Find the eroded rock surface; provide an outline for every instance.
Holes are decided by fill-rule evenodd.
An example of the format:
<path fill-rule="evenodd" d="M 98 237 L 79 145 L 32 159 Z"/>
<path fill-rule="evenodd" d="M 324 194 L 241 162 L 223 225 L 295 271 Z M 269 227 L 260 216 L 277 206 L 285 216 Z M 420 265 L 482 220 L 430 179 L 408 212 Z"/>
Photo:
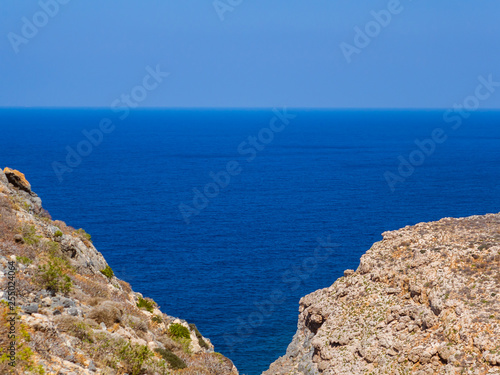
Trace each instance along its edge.
<path fill-rule="evenodd" d="M 422 223 L 395 231 L 383 232 L 383 240 L 374 244 L 362 257 L 357 271 L 349 270 L 331 286 L 303 297 L 300 301 L 298 330 L 285 355 L 273 363 L 265 375 L 296 374 L 352 375 L 361 374 L 500 374 L 500 213 L 456 219 L 446 218 L 436 222 Z"/>

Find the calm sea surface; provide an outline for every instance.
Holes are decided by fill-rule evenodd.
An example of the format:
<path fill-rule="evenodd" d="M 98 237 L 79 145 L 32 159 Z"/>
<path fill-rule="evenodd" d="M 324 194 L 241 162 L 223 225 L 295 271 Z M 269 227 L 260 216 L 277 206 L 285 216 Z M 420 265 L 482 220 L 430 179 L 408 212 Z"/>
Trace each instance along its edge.
<path fill-rule="evenodd" d="M 122 120 L 109 110 L 5 110 L 0 110 L 0 165 L 22 170 L 54 219 L 60 219 L 77 228 L 84 227 L 118 276 L 131 283 L 134 289 L 156 300 L 164 312 L 194 322 L 219 351 L 232 359 L 242 374 L 258 375 L 279 356 L 283 355 L 296 329 L 299 299 L 306 294 L 332 284 L 348 268 L 356 268 L 363 253 L 386 231 L 448 216 L 455 217 L 500 212 L 500 112 L 478 112 L 460 123 L 443 121 L 443 111 L 320 111 L 288 110 L 287 116 L 268 110 L 243 111 L 203 110 L 139 110 Z M 107 133 L 96 133 L 102 123 Z"/>

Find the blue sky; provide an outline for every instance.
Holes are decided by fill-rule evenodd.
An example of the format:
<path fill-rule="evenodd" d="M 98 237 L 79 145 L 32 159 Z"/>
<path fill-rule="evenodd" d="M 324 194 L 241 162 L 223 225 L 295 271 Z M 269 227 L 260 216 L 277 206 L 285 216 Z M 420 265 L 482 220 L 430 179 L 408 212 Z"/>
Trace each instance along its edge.
<path fill-rule="evenodd" d="M 219 14 L 212 0 L 63 0 L 22 1 L 2 0 L 0 4 L 0 106 L 107 107 L 142 84 L 149 67 L 171 73 L 141 99 L 139 107 L 271 107 L 275 106 L 339 108 L 448 108 L 474 93 L 480 75 L 500 80 L 500 22 L 500 2 L 496 0 L 473 1 L 469 0 L 400 0 L 397 13 L 390 13 L 397 1 L 359 0 L 219 0 Z M 367 25 L 373 27 L 369 45 L 358 48 L 354 42 L 356 26 L 365 33 Z M 481 108 L 500 108 L 500 90 L 481 104 Z M 392 17 L 377 29 L 373 12 L 381 12 Z M 357 49 L 348 62 L 340 46 L 343 42 Z M 55 1 L 60 8 L 48 7 L 53 14 L 44 19 L 42 3 L 50 5 Z M 23 27 L 26 21 L 38 23 L 36 35 L 29 34 L 29 27 Z M 136 95 L 144 94 L 144 90 L 136 89 Z"/>

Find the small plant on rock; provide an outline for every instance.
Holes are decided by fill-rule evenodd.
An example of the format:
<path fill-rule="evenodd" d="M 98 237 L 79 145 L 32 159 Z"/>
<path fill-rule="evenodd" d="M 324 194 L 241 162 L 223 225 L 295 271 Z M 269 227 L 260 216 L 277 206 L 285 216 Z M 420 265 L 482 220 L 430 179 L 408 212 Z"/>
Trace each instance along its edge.
<path fill-rule="evenodd" d="M 156 323 L 161 324 L 163 321 L 162 317 L 158 315 L 154 315 L 151 319 L 152 321 Z"/>
<path fill-rule="evenodd" d="M 143 309 L 151 313 L 152 313 L 156 304 L 152 299 L 139 297 L 137 304 L 137 307 L 141 309 Z"/>
<path fill-rule="evenodd" d="M 190 339 L 190 333 L 188 329 L 182 325 L 177 323 L 176 323 L 169 325 L 168 332 L 171 337 L 179 339 L 182 338 Z"/>
<path fill-rule="evenodd" d="M 21 230 L 24 243 L 25 243 L 29 245 L 33 245 L 37 244 L 40 240 L 41 236 L 36 235 L 36 227 L 32 225 L 24 225 Z"/>
<path fill-rule="evenodd" d="M 114 273 L 112 269 L 108 264 L 103 270 L 100 270 L 101 273 L 109 279 L 111 279 L 114 275 Z"/>

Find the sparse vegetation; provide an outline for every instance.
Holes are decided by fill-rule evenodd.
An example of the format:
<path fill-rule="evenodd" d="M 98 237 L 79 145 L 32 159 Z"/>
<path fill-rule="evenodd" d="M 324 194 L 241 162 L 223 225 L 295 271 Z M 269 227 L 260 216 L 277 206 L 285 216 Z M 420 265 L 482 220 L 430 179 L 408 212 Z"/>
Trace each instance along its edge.
<path fill-rule="evenodd" d="M 31 339 L 27 326 L 23 323 L 18 323 L 18 334 L 16 342 L 15 358 L 16 368 L 21 373 L 28 372 L 41 375 L 45 374 L 43 367 L 36 364 L 34 358 L 34 352 L 29 346 Z M 10 373 L 12 368 L 8 363 L 12 361 L 9 357 L 8 351 L 10 340 L 8 337 L 8 328 L 9 326 L 7 313 L 11 312 L 5 302 L 2 302 L 0 306 L 0 344 L 0 371 L 5 374 Z"/>
<path fill-rule="evenodd" d="M 69 335 L 77 338 L 85 342 L 90 343 L 94 343 L 91 327 L 88 323 L 84 322 L 81 318 L 65 315 L 56 318 L 55 321 L 60 331 L 68 333 Z"/>
<path fill-rule="evenodd" d="M 65 262 L 61 259 L 55 257 L 46 264 L 38 267 L 37 278 L 38 283 L 42 288 L 46 289 L 55 293 L 60 292 L 65 293 L 69 293 L 72 288 L 72 282 L 70 277 L 66 274 L 65 269 Z"/>
<path fill-rule="evenodd" d="M 85 349 L 90 352 L 94 361 L 101 365 L 116 369 L 122 367 L 124 373 L 131 375 L 138 375 L 146 373 L 152 373 L 152 371 L 146 371 L 154 365 L 152 360 L 154 355 L 152 351 L 149 350 L 147 346 L 133 344 L 123 339 L 115 339 L 105 334 L 96 334 L 94 344 L 86 344 Z"/>
<path fill-rule="evenodd" d="M 163 321 L 162 317 L 158 315 L 154 315 L 151 319 L 152 321 L 156 323 L 161 324 Z"/>
<path fill-rule="evenodd" d="M 172 352 L 166 349 L 164 349 L 158 348 L 154 351 L 161 355 L 164 360 L 168 362 L 171 368 L 175 370 L 180 369 L 186 368 L 187 366 L 185 362 L 179 357 Z"/>
<path fill-rule="evenodd" d="M 157 304 L 150 298 L 138 298 L 135 305 L 130 303 L 134 295 L 129 283 L 114 278 L 112 285 L 107 281 L 115 276 L 111 267 L 102 261 L 91 245 L 91 236 L 82 229 L 77 230 L 60 221 L 53 221 L 48 213 L 40 208 L 35 201 L 16 193 L 15 188 L 0 182 L 0 244 L 2 248 L 2 262 L 17 263 L 15 278 L 19 293 L 17 301 L 23 308 L 23 314 L 31 314 L 30 320 L 16 322 L 16 373 L 44 374 L 52 360 L 67 359 L 60 372 L 78 372 L 71 363 L 87 368 L 91 359 L 99 372 L 135 375 L 210 374 L 229 373 L 206 367 L 199 353 L 190 353 L 191 333 L 195 333 L 202 348 L 209 348 L 194 324 L 190 327 L 174 324 L 165 332 L 166 316 L 159 312 Z M 13 373 L 8 364 L 8 325 L 6 320 L 7 304 L 0 302 L 0 374 Z M 153 340 L 165 349 L 154 352 L 148 348 Z M 72 346 L 64 345 L 69 336 Z M 219 366 L 220 361 L 214 357 L 213 361 Z M 96 276 L 100 272 L 107 278 Z M 87 248 L 81 246 L 80 239 Z M 96 264 L 106 265 L 97 268 Z"/>
<path fill-rule="evenodd" d="M 145 298 L 139 297 L 137 304 L 137 307 L 141 309 L 145 310 L 151 313 L 153 313 L 156 304 L 153 300 L 149 298 Z"/>
<path fill-rule="evenodd" d="M 92 242 L 91 235 L 87 233 L 84 229 L 81 228 L 76 231 L 79 236 L 82 240 Z"/>
<path fill-rule="evenodd" d="M 116 323 L 122 322 L 123 312 L 117 304 L 110 301 L 106 301 L 96 306 L 89 312 L 88 317 L 92 319 L 98 323 L 98 324 L 103 323 L 108 327 L 112 326 Z"/>
<path fill-rule="evenodd" d="M 203 338 L 203 337 L 197 328 L 195 324 L 189 324 L 190 328 L 194 331 L 198 340 L 200 346 L 205 349 L 209 349 L 209 346 Z"/>
<path fill-rule="evenodd" d="M 123 340 L 117 354 L 118 354 L 121 361 L 128 373 L 132 375 L 138 375 L 142 373 L 143 367 L 146 362 L 153 357 L 153 353 L 149 350 L 147 346 L 139 345 L 133 345 Z"/>
<path fill-rule="evenodd" d="M 104 269 L 100 270 L 101 273 L 109 279 L 111 279 L 114 275 L 114 273 L 112 269 L 108 264 Z"/>
<path fill-rule="evenodd" d="M 23 238 L 24 243 L 28 244 L 29 245 L 33 245 L 37 244 L 40 240 L 41 236 L 36 235 L 36 227 L 33 225 L 29 225 L 27 224 L 23 226 L 21 230 L 21 234 Z"/>
<path fill-rule="evenodd" d="M 30 258 L 23 256 L 17 256 L 16 258 L 18 262 L 19 262 L 24 265 L 28 265 L 32 264 L 33 260 L 30 259 Z"/>
<path fill-rule="evenodd" d="M 126 322 L 129 327 L 130 327 L 139 334 L 142 332 L 143 333 L 147 332 L 149 327 L 147 321 L 138 317 L 134 316 L 128 316 L 127 322 Z"/>

